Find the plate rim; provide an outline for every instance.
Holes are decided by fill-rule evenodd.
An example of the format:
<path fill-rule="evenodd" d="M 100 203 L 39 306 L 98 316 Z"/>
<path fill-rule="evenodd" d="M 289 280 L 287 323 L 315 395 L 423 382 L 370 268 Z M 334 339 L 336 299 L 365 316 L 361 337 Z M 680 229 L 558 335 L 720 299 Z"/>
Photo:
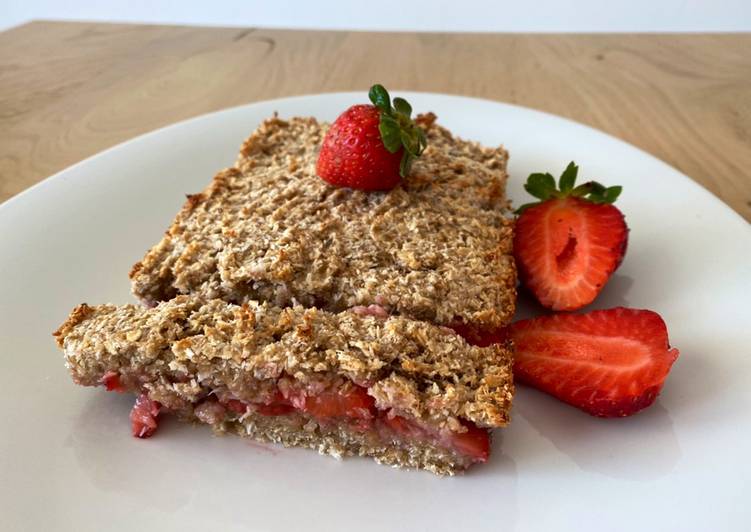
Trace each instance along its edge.
<path fill-rule="evenodd" d="M 651 483 L 661 483 L 664 481 L 668 488 L 662 487 L 657 490 L 662 493 L 666 491 L 674 482 L 678 482 L 680 478 L 671 471 L 664 473 L 653 478 L 644 478 L 640 477 L 637 470 L 636 476 L 630 475 L 620 476 L 616 475 L 612 477 L 608 474 L 609 470 L 607 469 L 603 472 L 597 469 L 582 467 L 575 457 L 567 450 L 566 445 L 559 446 L 554 443 L 555 431 L 543 433 L 539 431 L 535 428 L 544 426 L 544 416 L 542 420 L 538 417 L 535 423 L 530 422 L 532 418 L 522 414 L 517 406 L 516 414 L 516 436 L 511 436 L 507 433 L 500 434 L 496 431 L 496 437 L 500 436 L 502 443 L 500 453 L 497 447 L 494 451 L 495 464 L 488 464 L 488 467 L 498 468 L 499 466 L 505 468 L 504 464 L 511 463 L 511 469 L 503 469 L 503 471 L 512 471 L 513 476 L 509 477 L 500 484 L 495 484 L 511 488 L 513 496 L 510 508 L 516 511 L 515 515 L 510 513 L 511 519 L 509 528 L 516 528 L 524 530 L 545 530 L 545 521 L 537 519 L 531 509 L 533 505 L 530 503 L 530 499 L 524 496 L 530 493 L 528 487 L 533 486 L 539 486 L 551 489 L 555 486 L 556 480 L 555 476 L 546 475 L 542 484 L 538 484 L 538 478 L 535 467 L 540 467 L 540 463 L 544 468 L 546 458 L 540 460 L 537 456 L 549 457 L 555 468 L 554 470 L 562 473 L 573 471 L 576 489 L 589 491 L 593 485 L 605 486 L 608 483 L 613 482 L 616 486 L 615 494 L 627 494 L 626 490 L 643 488 L 648 490 Z M 164 140 L 159 136 L 163 135 L 170 137 L 175 134 L 179 135 L 182 138 L 192 137 L 196 131 L 206 131 L 206 126 L 213 126 L 214 124 L 210 117 L 214 117 L 223 113 L 227 113 L 226 118 L 222 117 L 215 118 L 220 122 L 226 119 L 231 121 L 236 124 L 243 124 L 242 118 L 248 114 L 253 115 L 253 121 L 257 117 L 260 121 L 268 115 L 261 116 L 266 112 L 270 113 L 273 109 L 273 105 L 289 105 L 289 100 L 300 99 L 305 99 L 313 97 L 322 97 L 321 99 L 307 100 L 315 102 L 310 104 L 313 109 L 319 116 L 325 112 L 327 115 L 332 110 L 328 108 L 329 102 L 325 97 L 333 95 L 332 98 L 349 98 L 353 95 L 359 95 L 359 93 L 349 92 L 337 92 L 335 93 L 324 93 L 311 95 L 295 96 L 287 98 L 280 98 L 272 100 L 267 100 L 240 105 L 203 114 L 161 127 L 129 139 L 95 154 L 64 169 L 41 181 L 14 197 L 23 196 L 19 202 L 13 202 L 9 209 L 2 209 L 5 204 L 0 204 L 0 233 L 11 225 L 2 222 L 9 222 L 15 218 L 16 223 L 23 223 L 28 215 L 34 213 L 34 209 L 37 205 L 44 204 L 54 199 L 58 190 L 63 189 L 69 189 L 68 185 L 77 183 L 80 176 L 82 178 L 91 173 L 92 167 L 86 165 L 91 164 L 95 169 L 108 165 L 115 159 L 122 159 L 122 156 L 126 154 L 130 156 L 134 153 L 146 149 L 150 149 L 154 143 L 160 143 Z M 418 93 L 403 91 L 402 94 L 409 95 L 411 94 L 428 95 L 435 98 L 434 103 L 444 105 L 451 105 L 453 101 L 462 101 L 477 100 L 477 107 L 471 107 L 472 114 L 480 113 L 485 109 L 489 112 L 502 114 L 508 112 L 513 115 L 513 120 L 526 119 L 528 117 L 533 120 L 541 115 L 549 115 L 553 119 L 549 122 L 544 122 L 544 127 L 548 127 L 548 123 L 551 128 L 559 127 L 564 128 L 568 128 L 574 136 L 581 134 L 582 138 L 573 140 L 580 145 L 585 151 L 590 152 L 595 156 L 598 148 L 594 147 L 606 142 L 616 150 L 616 148 L 623 157 L 628 157 L 633 156 L 636 163 L 647 165 L 656 172 L 664 172 L 665 182 L 669 184 L 680 184 L 680 179 L 676 176 L 683 176 L 700 188 L 704 188 L 687 176 L 658 158 L 643 150 L 597 129 L 563 117 L 524 107 L 491 100 L 437 93 Z M 675 422 L 675 428 L 671 416 L 676 417 L 671 408 L 663 409 L 662 418 L 660 417 L 659 410 L 653 410 L 642 414 L 642 416 L 651 414 L 657 412 L 652 418 L 658 428 L 666 426 L 659 424 L 659 419 L 668 419 L 667 429 L 671 429 L 664 434 L 674 433 L 675 434 L 677 430 L 680 437 L 678 443 L 683 444 L 684 433 L 687 437 L 692 436 L 692 442 L 691 446 L 692 452 L 696 452 L 697 444 L 693 437 L 695 431 L 695 427 L 702 427 L 699 425 L 688 425 L 688 419 L 685 414 L 681 416 L 680 425 Z M 739 225 L 731 221 L 734 218 L 727 216 L 719 216 L 723 211 L 720 209 L 715 210 L 711 202 L 705 200 L 703 195 L 690 187 L 681 185 L 678 191 L 681 195 L 682 193 L 691 194 L 695 197 L 697 205 L 705 207 L 708 212 L 717 214 L 721 226 L 727 227 L 729 232 L 734 238 L 742 237 L 742 242 L 751 242 L 747 237 L 751 236 L 751 233 L 740 230 Z M 533 431 L 539 432 L 540 439 L 535 435 L 536 439 L 528 441 L 533 442 L 539 448 L 530 454 L 531 459 L 525 455 L 520 457 L 513 453 L 508 453 L 505 438 L 516 438 L 517 445 L 521 442 L 526 442 L 525 438 L 520 440 L 519 431 L 520 428 L 522 436 Z M 91 474 L 87 475 L 84 467 L 78 466 L 65 462 L 65 471 L 75 471 L 75 479 L 83 478 L 83 483 L 79 484 L 79 479 L 71 485 L 77 488 L 81 486 L 88 491 L 99 488 L 98 484 L 90 480 Z M 471 480 L 471 484 L 465 484 L 463 480 L 458 480 L 461 484 L 457 483 L 458 489 L 466 488 L 475 489 L 479 486 L 492 486 L 495 477 L 489 477 L 485 474 L 489 469 L 475 471 L 479 475 L 473 478 L 468 476 L 465 480 Z M 380 479 L 386 477 L 387 473 L 383 473 L 380 468 L 368 462 L 359 461 L 361 462 L 351 470 L 357 472 L 359 467 L 364 467 L 363 471 L 367 470 L 368 475 L 372 474 L 374 478 L 378 479 L 379 489 L 384 489 Z M 318 468 L 330 467 L 331 463 L 323 464 L 327 459 L 316 456 L 309 456 L 306 451 L 305 459 L 306 471 L 308 471 L 307 464 L 310 463 L 310 471 L 314 471 Z M 747 522 L 746 515 L 739 515 L 747 513 L 747 510 L 736 510 L 732 517 L 732 522 L 729 518 L 724 521 L 728 527 L 733 526 L 738 526 L 738 523 Z M 192 431 L 192 437 L 180 441 L 180 445 L 186 445 L 185 449 L 193 449 L 193 445 L 204 445 L 203 438 L 208 437 L 204 430 L 204 435 L 199 438 L 195 438 L 196 434 Z M 478 529 L 489 529 L 497 528 L 498 521 L 494 521 L 492 517 L 488 518 L 482 517 L 482 514 L 475 514 L 481 516 L 477 518 Z M 682 474 L 690 474 L 688 478 L 695 479 L 709 479 L 708 474 L 701 471 L 695 472 L 691 469 L 684 469 L 685 465 L 680 465 Z M 643 434 L 642 429 L 638 428 L 643 425 L 641 420 L 646 418 L 641 417 L 623 421 L 624 426 L 630 422 L 633 430 L 636 430 L 632 434 L 640 435 Z M 73 395 L 70 389 L 70 383 L 67 374 L 64 380 L 58 380 L 56 376 L 53 376 L 53 382 L 57 385 L 64 385 L 66 397 Z M 348 486 L 354 477 L 349 475 L 351 473 L 344 471 L 339 478 L 339 473 L 336 474 L 340 486 Z M 190 514 L 185 514 L 181 511 L 176 514 L 175 524 L 184 526 L 189 522 Z M 723 434 L 729 434 L 729 432 L 732 423 L 738 423 L 738 418 L 734 421 L 732 417 L 728 416 L 723 416 L 724 420 L 722 425 L 729 424 L 726 426 L 722 427 Z M 707 510 L 707 513 L 695 514 L 696 510 L 692 510 L 691 515 L 695 518 L 697 523 L 704 523 L 704 520 L 712 517 L 712 513 Z M 120 201 L 117 196 L 108 191 L 106 185 L 100 182 L 97 185 L 98 191 L 109 194 L 113 202 Z M 79 389 L 78 392 L 83 396 L 89 396 L 88 402 L 94 394 L 101 394 L 102 390 L 84 389 Z M 492 134 L 492 124 L 479 128 L 477 136 L 483 136 Z M 544 150 L 545 144 L 540 144 L 539 141 L 524 143 L 532 149 L 532 154 L 536 149 Z M 140 186 L 128 182 L 127 174 L 122 181 L 118 181 L 118 186 L 134 188 L 140 188 Z M 736 493 L 730 493 L 734 496 L 728 498 L 739 506 L 739 502 L 743 500 L 743 491 Z M 555 400 L 544 396 L 535 391 L 527 391 L 540 400 L 546 402 L 555 402 Z M 448 492 L 444 490 L 445 483 L 443 484 L 436 488 L 440 495 L 438 500 L 444 500 L 448 496 Z M 555 506 L 555 515 L 564 516 L 567 503 Z M 75 203 L 79 202 L 81 197 L 74 190 L 66 200 Z M 184 135 L 180 130 L 180 126 L 182 126 L 193 121 L 197 126 L 191 126 L 188 130 L 188 135 Z M 428 476 L 425 482 L 430 482 L 431 487 L 440 485 L 432 482 L 443 482 L 443 480 L 436 480 L 432 476 Z M 422 520 L 423 524 L 427 522 L 429 526 L 437 527 L 441 524 L 432 518 L 428 521 Z M 327 526 L 325 521 L 316 520 L 312 524 L 313 527 L 323 527 Z M 633 179 L 637 180 L 650 178 L 648 174 L 637 174 L 632 176 Z M 116 501 L 119 499 L 121 494 L 114 490 L 108 494 Z M 30 191 L 41 185 L 45 185 L 35 194 L 30 194 L 28 198 L 25 193 Z M 14 511 L 8 516 L 17 520 L 22 513 Z M 32 254 L 25 250 L 19 249 L 18 256 L 28 256 Z M 728 492 L 723 488 L 716 496 L 718 499 L 724 495 L 727 497 Z M 581 518 L 578 505 L 574 504 L 570 507 L 576 510 L 575 516 Z M 8 499 L 10 503 L 16 504 L 20 499 L 17 495 Z M 30 345 L 25 333 L 22 345 L 19 339 L 19 345 L 25 346 Z M 124 521 L 115 526 L 123 526 L 126 528 L 132 524 L 132 522 Z M 159 508 L 156 510 L 150 508 L 147 515 L 154 515 L 160 512 Z M 646 506 L 650 511 L 658 511 L 656 505 L 650 504 Z M 487 516 L 497 516 L 501 515 L 496 508 Z M 259 525 L 252 525 L 251 529 L 255 530 L 254 526 L 258 526 L 260 530 L 267 521 L 262 520 Z M 692 208 L 690 203 L 682 202 L 687 207 L 680 207 L 681 211 Z M 716 197 L 714 198 L 726 207 L 732 212 L 736 212 L 727 205 Z M 273 462 L 269 461 L 269 465 L 264 465 L 264 470 L 273 468 Z M 451 122 L 454 123 L 460 113 L 451 115 Z M 50 515 L 55 516 L 62 515 L 57 510 L 53 510 Z M 383 522 L 388 526 L 393 526 L 394 524 L 390 519 Z M 470 132 L 472 127 L 470 122 L 463 131 Z M 513 175 L 520 181 L 522 172 L 517 172 Z M 679 460 L 683 451 L 679 445 L 677 455 Z M 101 503 L 102 499 L 98 498 L 94 501 L 98 504 L 110 504 L 109 502 Z M 572 414 L 579 416 L 584 416 L 586 415 L 575 410 Z M 674 386 L 676 390 L 683 390 L 684 388 L 676 383 Z M 730 248 L 733 244 L 722 244 L 723 249 Z M 220 457 L 216 463 L 222 465 L 226 463 Z M 59 498 L 55 497 L 54 502 L 67 500 L 62 497 Z M 592 134 L 597 136 L 588 137 L 587 130 L 592 130 Z M 690 371 L 693 366 L 686 365 L 684 371 Z M 132 499 L 138 503 L 141 499 L 141 495 Z M 607 510 L 604 515 L 615 516 L 613 513 Z M 659 445 L 658 449 L 670 448 L 670 446 Z M 240 113 L 240 118 L 239 120 L 231 113 Z M 34 255 L 41 253 L 46 255 L 47 251 L 33 252 Z M 76 286 L 79 287 L 78 283 L 81 279 L 76 275 Z M 528 476 L 528 469 L 532 465 L 532 474 Z M 534 130 L 534 124 L 524 130 Z M 49 341 L 48 331 L 45 329 L 45 337 Z M 409 522 L 417 522 L 415 517 L 411 517 Z M 4 266 L 4 261 L 0 258 L 0 267 Z M 751 432 L 744 434 L 744 438 L 751 436 Z M 175 126 L 177 133 L 168 129 Z M 152 140 L 147 140 L 152 135 L 158 138 Z M 748 414 L 744 414 L 743 420 L 749 419 Z M 43 520 L 35 518 L 32 524 Z M 748 266 L 751 267 L 751 256 L 749 256 Z M 56 370 L 58 374 L 62 371 L 62 366 Z M 612 164 L 617 169 L 618 163 L 614 161 Z M 650 464 L 655 463 L 647 459 L 645 463 Z M 739 471 L 745 471 L 748 467 L 744 466 Z M 28 492 L 25 487 L 21 492 L 25 494 Z M 682 490 L 679 493 L 685 496 L 686 491 Z M 684 506 L 681 504 L 676 507 L 681 510 Z M 122 424 L 122 421 L 117 421 L 116 416 L 114 419 L 118 424 Z M 71 452 L 65 451 L 69 454 L 61 454 L 61 456 L 68 456 Z M 578 476 L 579 471 L 583 472 L 584 476 Z M 724 474 L 715 478 L 724 479 Z M 705 189 L 711 197 L 715 195 Z M 738 390 L 737 385 L 733 384 L 733 389 Z M 494 469 L 491 473 L 499 472 L 499 469 Z M 23 500 L 24 505 L 32 503 Z M 93 463 L 101 463 L 97 458 Z M 64 404 L 67 406 L 70 400 L 68 399 Z M 632 523 L 632 521 L 623 521 L 627 524 Z M 0 362 L 3 362 L 3 358 L 0 354 Z M 499 464 L 498 459 L 505 458 Z M 564 445 L 566 440 L 565 438 L 561 440 Z M 714 495 L 710 500 L 717 500 Z M 638 496 L 635 501 L 642 501 Z M 643 194 L 649 193 L 645 188 Z M 161 231 L 164 227 L 160 225 L 159 230 Z M 663 517 L 657 520 L 662 523 Z M 458 98 L 461 100 L 453 100 L 450 98 Z M 99 445 L 95 440 L 91 443 Z M 302 105 L 299 101 L 295 106 Z M 225 484 L 228 486 L 234 486 L 234 484 Z M 102 156 L 101 160 L 97 159 L 98 156 Z M 204 123 L 200 121 L 210 119 Z M 135 146 L 128 146 L 131 142 Z M 11 216 L 4 217 L 4 213 Z M 745 405 L 745 397 L 741 397 L 743 400 Z M 656 455 L 659 459 L 660 453 L 657 453 Z M 51 493 L 51 489 L 44 492 Z M 241 445 L 237 442 L 236 448 Z M 123 435 L 124 437 L 127 433 L 127 429 Z M 162 156 L 157 153 L 157 158 Z M 87 412 L 82 408 L 82 413 Z M 84 449 L 79 444 L 77 447 Z M 510 138 L 500 140 L 512 140 Z M 2 304 L 0 304 L 0 310 L 2 310 Z M 751 395 L 747 396 L 751 401 Z M 158 453 L 152 456 L 160 456 Z M 347 465 L 347 471 L 351 467 Z M 0 509 L 4 505 L 0 503 Z M 660 204 L 656 202 L 657 208 Z M 419 474 L 425 476 L 421 471 Z M 269 526 L 269 529 L 276 529 Z M 263 106 L 261 108 L 253 106 Z M 258 111 L 263 109 L 263 113 Z M 618 141 L 613 144 L 613 140 Z M 663 163 L 660 167 L 658 163 Z M 745 423 L 740 424 L 745 427 Z M 688 462 L 682 462 L 682 464 L 686 464 Z M 402 475 L 402 471 L 397 474 Z M 681 519 L 681 523 L 686 522 Z M 17 521 L 12 521 L 13 525 Z M 727 469 L 728 466 L 722 465 Z M 72 307 L 66 307 L 67 310 Z M 532 408 L 530 408 L 530 413 L 532 412 Z M 552 445 L 554 449 L 549 448 Z M 2 456 L 0 462 L 3 462 Z M 746 411 L 751 412 L 748 408 Z M 577 127 L 585 129 L 577 129 Z M 679 346 L 683 345 L 679 342 Z M 45 368 L 47 363 L 45 360 Z M 680 394 L 676 397 L 680 398 Z M 582 419 L 590 419 L 586 417 Z M 636 421 L 636 425 L 632 424 Z M 0 440 L 4 440 L 1 436 Z M 616 507 L 620 507 L 619 503 Z M 482 522 L 478 521 L 482 518 Z M 86 528 L 85 524 L 82 528 Z M 629 151 L 632 149 L 636 151 Z M 123 436 L 116 436 L 119 438 Z M 726 469 L 721 470 L 725 472 Z M 463 497 L 460 502 L 464 500 Z"/>
<path fill-rule="evenodd" d="M 334 91 L 332 92 L 309 93 L 255 101 L 203 113 L 168 124 L 124 140 L 91 155 L 46 177 L 11 197 L 0 203 L 0 222 L 3 215 L 18 204 L 56 180 L 62 175 L 70 172 L 98 157 L 103 156 L 124 146 L 162 133 L 169 129 L 176 128 L 223 114 L 230 114 L 239 110 L 256 106 L 275 104 L 285 105 L 287 102 L 304 100 L 312 98 L 361 97 L 361 91 Z M 702 184 L 653 154 L 618 137 L 595 127 L 572 119 L 534 108 L 498 100 L 481 97 L 439 92 L 405 90 L 395 89 L 390 92 L 406 95 L 456 98 L 475 101 L 479 103 L 501 106 L 532 113 L 550 119 L 561 121 L 570 126 L 581 128 L 626 146 L 657 163 L 664 166 L 707 195 L 720 206 L 734 215 L 736 220 L 746 226 L 747 230 L 751 231 L 751 223 L 747 222 L 743 216 Z"/>

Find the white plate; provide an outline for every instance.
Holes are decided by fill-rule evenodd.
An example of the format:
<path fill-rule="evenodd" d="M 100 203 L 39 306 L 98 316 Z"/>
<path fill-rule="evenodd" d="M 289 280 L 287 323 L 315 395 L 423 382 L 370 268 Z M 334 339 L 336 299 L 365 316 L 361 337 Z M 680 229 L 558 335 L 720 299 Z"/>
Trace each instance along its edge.
<path fill-rule="evenodd" d="M 460 135 L 489 144 L 503 143 L 511 150 L 511 197 L 519 203 L 527 199 L 521 185 L 530 171 L 560 172 L 571 159 L 580 164 L 583 177 L 625 186 L 619 204 L 631 229 L 626 261 L 598 299 L 596 307 L 623 305 L 657 310 L 668 323 L 671 341 L 682 352 L 656 405 L 630 419 L 598 420 L 533 390 L 519 389 L 510 428 L 496 432 L 491 461 L 460 478 L 439 478 L 424 472 L 407 472 L 379 466 L 367 459 L 334 460 L 309 451 L 257 445 L 236 437 L 214 438 L 208 429 L 165 420 L 157 436 L 147 441 L 129 437 L 129 397 L 72 385 L 50 335 L 76 303 L 131 302 L 127 270 L 157 241 L 188 193 L 200 191 L 218 169 L 232 164 L 241 140 L 275 110 L 282 116 L 310 115 L 329 120 L 365 94 L 327 94 L 261 102 L 193 119 L 129 141 L 65 170 L 0 206 L 0 387 L 4 395 L 0 415 L 0 528 L 7 530 L 447 530 L 749 530 L 751 472 L 751 312 L 751 232 L 747 223 L 711 194 L 664 163 L 612 137 L 561 118 L 505 104 L 447 95 L 406 93 L 415 109 L 436 111 L 442 123 Z"/>

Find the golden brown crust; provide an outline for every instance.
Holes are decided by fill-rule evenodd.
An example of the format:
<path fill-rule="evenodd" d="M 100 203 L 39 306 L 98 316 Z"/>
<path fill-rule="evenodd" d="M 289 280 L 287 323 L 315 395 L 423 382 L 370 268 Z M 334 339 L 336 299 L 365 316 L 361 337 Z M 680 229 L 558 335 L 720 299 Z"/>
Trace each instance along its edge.
<path fill-rule="evenodd" d="M 141 262 L 139 261 L 132 266 L 130 271 L 129 274 L 129 278 L 133 279 L 134 278 L 136 277 L 141 270 L 143 266 Z"/>
<path fill-rule="evenodd" d="M 266 442 L 279 443 L 288 447 L 293 446 L 307 447 L 338 458 L 348 456 L 369 456 L 381 464 L 407 468 L 418 468 L 425 469 L 439 475 L 453 475 L 466 469 L 472 463 L 467 458 L 425 441 L 412 441 L 407 444 L 390 443 L 386 444 L 381 440 L 374 439 L 367 433 L 348 430 L 342 427 L 321 425 L 308 419 L 290 419 L 283 423 L 276 419 L 258 415 L 249 414 L 241 419 L 217 424 L 212 427 L 218 433 L 229 432 Z"/>
<path fill-rule="evenodd" d="M 226 394 L 252 403 L 286 377 L 308 386 L 324 385 L 342 377 L 366 387 L 380 409 L 390 409 L 438 428 L 461 431 L 460 417 L 485 428 L 507 425 L 513 392 L 511 345 L 498 345 L 487 348 L 472 347 L 450 330 L 397 316 L 384 319 L 347 312 L 337 314 L 299 307 L 282 308 L 251 302 L 239 307 L 220 300 L 204 302 L 197 297 L 179 296 L 152 309 L 131 305 L 78 306 L 56 334 L 75 382 L 96 386 L 107 372 L 117 372 L 126 388 L 145 389 L 158 395 L 157 400 L 173 408 L 183 408 L 208 393 Z"/>
<path fill-rule="evenodd" d="M 388 193 L 375 193 L 332 187 L 315 175 L 317 151 L 327 126 L 311 118 L 269 119 L 243 145 L 235 167 L 220 172 L 205 191 L 189 198 L 165 236 L 131 272 L 134 294 L 150 303 L 189 293 L 200 293 L 205 299 L 218 298 L 238 303 L 250 300 L 269 301 L 282 306 L 298 304 L 339 312 L 354 306 L 377 303 L 393 313 L 445 324 L 458 320 L 489 328 L 507 324 L 515 313 L 516 273 L 512 255 L 512 223 L 505 215 L 506 152 L 502 147 L 491 149 L 456 138 L 435 123 L 435 116 L 425 115 L 417 119 L 426 128 L 430 146 L 415 163 L 409 177 Z"/>
<path fill-rule="evenodd" d="M 52 333 L 59 347 L 63 347 L 64 339 L 74 330 L 76 326 L 83 322 L 94 310 L 94 309 L 85 303 L 83 303 L 74 308 L 71 312 L 68 318 L 57 330 Z"/>

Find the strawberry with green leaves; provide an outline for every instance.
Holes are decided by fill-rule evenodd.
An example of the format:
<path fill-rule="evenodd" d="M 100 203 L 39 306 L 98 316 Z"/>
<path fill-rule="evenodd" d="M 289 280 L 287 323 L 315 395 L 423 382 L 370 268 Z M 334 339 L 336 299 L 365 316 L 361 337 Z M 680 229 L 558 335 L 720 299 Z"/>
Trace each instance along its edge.
<path fill-rule="evenodd" d="M 531 291 L 543 306 L 555 310 L 575 310 L 592 302 L 621 263 L 627 248 L 628 230 L 622 212 L 612 204 L 621 193 L 621 186 L 606 187 L 593 181 L 575 187 L 578 168 L 572 161 L 560 177 L 557 189 L 554 177 L 548 173 L 536 173 L 529 176 L 525 189 L 541 201 L 524 205 L 519 208 L 514 241 L 514 254 L 522 283 Z"/>
<path fill-rule="evenodd" d="M 333 185 L 366 190 L 387 190 L 392 188 L 408 175 L 413 160 L 421 155 L 427 144 L 425 133 L 411 118 L 412 108 L 405 99 L 397 97 L 392 102 L 388 92 L 383 86 L 377 84 L 371 87 L 369 95 L 372 105 L 361 104 L 352 106 L 339 116 L 329 129 L 323 141 L 316 167 L 319 176 Z"/>

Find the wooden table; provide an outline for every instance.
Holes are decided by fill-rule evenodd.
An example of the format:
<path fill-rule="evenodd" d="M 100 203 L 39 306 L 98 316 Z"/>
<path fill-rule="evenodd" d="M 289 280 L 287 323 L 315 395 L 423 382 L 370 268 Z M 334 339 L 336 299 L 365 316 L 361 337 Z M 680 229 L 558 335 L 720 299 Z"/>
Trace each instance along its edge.
<path fill-rule="evenodd" d="M 630 34 L 571 35 L 384 33 L 294 31 L 54 22 L 34 22 L 0 33 L 0 202 L 73 163 L 131 137 L 189 117 L 243 103 L 289 95 L 346 90 L 365 90 L 374 80 L 395 88 L 462 94 L 514 103 L 558 114 L 595 127 L 641 147 L 695 179 L 751 222 L 751 34 L 634 35 Z"/>

